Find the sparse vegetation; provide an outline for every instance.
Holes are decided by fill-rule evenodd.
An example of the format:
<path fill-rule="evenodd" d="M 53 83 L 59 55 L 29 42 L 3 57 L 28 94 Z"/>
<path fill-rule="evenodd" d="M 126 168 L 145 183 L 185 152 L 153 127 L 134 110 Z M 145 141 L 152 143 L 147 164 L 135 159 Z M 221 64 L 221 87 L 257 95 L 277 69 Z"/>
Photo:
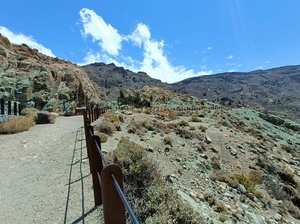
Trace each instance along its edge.
<path fill-rule="evenodd" d="M 12 117 L 10 118 L 4 122 L 1 129 L 2 129 L 2 133 L 7 134 L 13 134 L 29 130 L 32 125 L 33 125 L 33 121 L 31 117 Z"/>
<path fill-rule="evenodd" d="M 124 190 L 128 200 L 136 214 L 137 217 L 141 223 L 200 223 L 202 219 L 200 215 L 192 210 L 188 205 L 182 202 L 177 194 L 163 182 L 158 166 L 146 156 L 144 149 L 127 138 L 123 137 L 118 144 L 117 149 L 111 156 L 113 161 L 121 166 L 124 177 L 125 186 Z"/>

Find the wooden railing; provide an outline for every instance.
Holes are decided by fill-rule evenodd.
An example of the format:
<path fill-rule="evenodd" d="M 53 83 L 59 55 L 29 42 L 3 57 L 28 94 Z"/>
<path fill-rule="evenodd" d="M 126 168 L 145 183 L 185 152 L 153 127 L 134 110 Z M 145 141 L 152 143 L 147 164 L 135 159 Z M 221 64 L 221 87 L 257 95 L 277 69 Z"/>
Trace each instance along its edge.
<path fill-rule="evenodd" d="M 4 99 L 0 99 L 0 115 L 6 115 L 4 114 L 11 115 L 21 115 L 21 107 L 19 102 L 14 101 L 10 101 L 10 100 L 6 102 L 5 101 Z"/>
<path fill-rule="evenodd" d="M 121 169 L 117 164 L 109 164 L 106 160 L 102 152 L 101 146 L 100 137 L 94 134 L 93 128 L 90 124 L 97 119 L 101 114 L 105 112 L 108 108 L 104 108 L 100 109 L 85 111 L 83 116 L 84 122 L 85 135 L 87 150 L 89 161 L 90 167 L 90 171 L 92 175 L 94 195 L 95 206 L 103 204 L 104 218 L 106 224 L 126 224 L 125 211 L 125 206 L 129 214 L 133 223 L 135 224 L 139 223 L 126 198 L 123 193 L 123 177 Z"/>

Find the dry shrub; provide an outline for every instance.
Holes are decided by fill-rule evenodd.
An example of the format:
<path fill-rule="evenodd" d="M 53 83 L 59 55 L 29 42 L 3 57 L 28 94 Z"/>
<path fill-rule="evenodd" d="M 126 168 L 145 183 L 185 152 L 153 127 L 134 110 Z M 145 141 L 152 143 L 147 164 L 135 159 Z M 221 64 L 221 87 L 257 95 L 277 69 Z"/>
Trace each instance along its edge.
<path fill-rule="evenodd" d="M 182 127 L 187 126 L 189 126 L 188 122 L 182 120 L 177 123 L 177 124 Z"/>
<path fill-rule="evenodd" d="M 116 129 L 115 125 L 111 123 L 106 120 L 104 120 L 100 125 L 96 125 L 95 128 L 98 132 L 100 132 L 104 133 L 108 135 L 112 135 L 113 133 Z"/>
<path fill-rule="evenodd" d="M 248 175 L 249 179 L 253 182 L 257 184 L 261 184 L 264 178 L 264 173 L 263 171 L 255 170 L 251 170 Z"/>
<path fill-rule="evenodd" d="M 221 169 L 221 167 L 220 158 L 215 156 L 214 155 L 211 159 L 211 164 L 212 168 L 217 169 Z"/>
<path fill-rule="evenodd" d="M 191 117 L 189 121 L 192 122 L 201 122 L 200 117 L 199 119 L 198 115 L 194 114 L 192 115 L 191 116 Z"/>
<path fill-rule="evenodd" d="M 146 114 L 151 114 L 151 110 L 149 109 L 145 109 L 144 112 Z"/>
<path fill-rule="evenodd" d="M 160 110 L 159 115 L 161 117 L 166 117 L 170 120 L 174 120 L 178 118 L 177 113 L 177 112 L 173 110 L 163 109 L 164 110 Z"/>
<path fill-rule="evenodd" d="M 2 126 L 2 132 L 6 134 L 12 134 L 21 132 L 29 130 L 32 125 L 33 125 L 33 121 L 32 118 L 28 117 L 24 117 L 20 118 L 12 117 L 4 122 Z"/>
<path fill-rule="evenodd" d="M 23 116 L 31 118 L 34 122 L 36 121 L 38 116 L 37 114 L 39 111 L 38 109 L 34 108 L 26 108 L 21 111 L 21 115 L 23 115 Z"/>
<path fill-rule="evenodd" d="M 157 164 L 148 158 L 146 152 L 143 147 L 133 142 L 127 137 L 122 137 L 115 151 L 111 154 L 112 160 L 120 166 L 122 170 L 124 178 L 124 192 L 138 220 L 142 223 L 199 223 L 202 219 L 199 214 L 194 212 L 189 206 L 182 202 L 176 192 L 169 187 L 162 181 L 162 177 Z M 129 222 L 129 218 L 127 214 L 127 218 Z"/>
<path fill-rule="evenodd" d="M 153 122 L 151 121 L 145 120 L 147 121 L 143 121 L 141 124 L 143 128 L 144 126 L 147 130 L 151 131 L 154 131 L 155 129 Z"/>
<path fill-rule="evenodd" d="M 95 135 L 99 136 L 101 144 L 102 143 L 103 143 L 107 142 L 108 138 L 106 134 L 101 132 Z"/>

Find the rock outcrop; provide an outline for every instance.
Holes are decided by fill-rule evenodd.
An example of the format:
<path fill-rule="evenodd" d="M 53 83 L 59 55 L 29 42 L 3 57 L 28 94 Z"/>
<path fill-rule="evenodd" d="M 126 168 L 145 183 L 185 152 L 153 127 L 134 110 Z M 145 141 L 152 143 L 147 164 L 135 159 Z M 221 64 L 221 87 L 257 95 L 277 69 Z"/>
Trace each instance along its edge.
<path fill-rule="evenodd" d="M 77 106 L 95 105 L 101 103 L 101 93 L 99 88 L 88 76 L 82 68 L 70 62 L 55 58 L 50 57 L 40 53 L 35 49 L 30 49 L 26 44 L 18 45 L 11 44 L 9 40 L 0 34 L 0 99 L 19 101 L 23 108 L 32 107 L 42 110 L 47 110 L 51 112 L 60 112 L 72 109 Z"/>
<path fill-rule="evenodd" d="M 159 107 L 159 106 L 172 108 L 177 107 L 197 107 L 203 105 L 203 101 L 195 97 L 188 94 L 177 94 L 169 90 L 166 90 L 158 87 L 150 86 L 144 86 L 141 90 L 127 89 L 120 89 L 120 96 L 118 100 L 121 104 L 125 104 L 132 105 L 136 107 L 145 107 L 154 106 Z"/>

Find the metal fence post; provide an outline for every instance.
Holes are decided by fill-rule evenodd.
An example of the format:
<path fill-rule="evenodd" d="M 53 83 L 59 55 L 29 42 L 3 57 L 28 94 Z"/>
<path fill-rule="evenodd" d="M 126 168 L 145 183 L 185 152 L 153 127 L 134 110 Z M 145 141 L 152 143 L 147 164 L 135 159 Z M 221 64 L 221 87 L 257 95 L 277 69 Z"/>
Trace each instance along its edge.
<path fill-rule="evenodd" d="M 11 101 L 9 99 L 8 104 L 8 115 L 11 115 Z"/>
<path fill-rule="evenodd" d="M 5 113 L 5 109 L 4 111 L 5 107 L 4 99 L 1 99 L 0 102 L 1 106 L 0 104 L 1 108 L 1 113 L 0 114 L 4 115 Z"/>
<path fill-rule="evenodd" d="M 14 115 L 17 115 L 17 110 L 18 112 L 17 107 L 17 102 L 14 102 L 14 108 L 13 112 L 14 110 Z"/>
<path fill-rule="evenodd" d="M 103 204 L 102 203 L 102 197 L 100 181 L 98 174 L 99 172 L 100 174 L 103 169 L 103 166 L 102 159 L 98 151 L 96 144 L 98 144 L 98 145 L 101 150 L 100 137 L 98 136 L 92 135 L 89 140 L 90 150 L 90 154 L 89 161 L 91 169 L 93 183 L 94 197 L 95 206 Z"/>
<path fill-rule="evenodd" d="M 122 224 L 126 224 L 125 213 L 125 208 L 123 203 L 117 191 L 115 186 L 111 175 L 113 174 L 123 192 L 123 188 L 122 173 L 121 169 L 118 165 L 114 164 L 109 164 L 109 165 L 105 167 L 101 173 L 102 198 L 105 224 L 116 224 L 114 223 Z"/>

